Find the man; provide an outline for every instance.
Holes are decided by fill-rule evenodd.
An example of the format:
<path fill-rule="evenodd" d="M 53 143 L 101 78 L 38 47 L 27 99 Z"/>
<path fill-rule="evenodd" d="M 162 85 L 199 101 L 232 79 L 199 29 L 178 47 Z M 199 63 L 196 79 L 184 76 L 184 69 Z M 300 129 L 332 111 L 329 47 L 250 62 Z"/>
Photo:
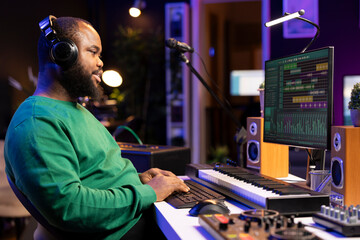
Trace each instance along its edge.
<path fill-rule="evenodd" d="M 139 220 L 144 212 L 156 201 L 161 201 L 175 191 L 189 191 L 188 187 L 172 173 L 158 169 L 151 169 L 139 175 L 130 161 L 121 157 L 121 152 L 117 144 L 109 133 L 92 114 L 75 101 L 80 97 L 89 96 L 94 98 L 102 94 L 97 90 L 101 79 L 103 63 L 100 57 L 102 49 L 100 37 L 94 28 L 87 22 L 81 19 L 66 17 L 59 18 L 51 17 L 47 20 L 50 28 L 44 28 L 38 42 L 39 67 L 38 84 L 34 94 L 23 102 L 14 115 L 8 129 L 5 144 L 6 172 L 9 178 L 30 201 L 46 220 L 56 228 L 85 239 L 119 239 L 131 229 Z M 59 40 L 75 44 L 75 60 L 62 62 L 62 48 L 54 49 Z"/>

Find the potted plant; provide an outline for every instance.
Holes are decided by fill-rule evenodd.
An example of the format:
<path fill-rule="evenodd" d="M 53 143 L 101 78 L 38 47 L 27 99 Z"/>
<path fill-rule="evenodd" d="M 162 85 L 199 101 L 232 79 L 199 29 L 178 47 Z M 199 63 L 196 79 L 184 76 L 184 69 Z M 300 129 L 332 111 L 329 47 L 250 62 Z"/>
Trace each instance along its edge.
<path fill-rule="evenodd" d="M 352 122 L 355 127 L 359 127 L 360 125 L 360 83 L 356 83 L 353 88 L 351 92 L 351 95 L 350 100 L 348 105 L 349 111 L 350 109 L 350 114 Z"/>
<path fill-rule="evenodd" d="M 109 97 L 118 101 L 119 114 L 118 118 L 123 121 L 130 116 L 134 116 L 143 121 L 138 134 L 142 140 L 154 144 L 164 142 L 166 138 L 166 132 L 161 130 L 166 122 L 166 106 L 165 104 L 166 96 L 164 68 L 165 64 L 164 51 L 164 37 L 161 28 L 154 29 L 150 28 L 145 29 L 129 27 L 119 25 L 115 33 L 116 39 L 113 44 L 112 56 L 115 65 L 119 67 L 124 80 L 123 84 L 118 88 L 114 88 Z"/>
<path fill-rule="evenodd" d="M 213 163 L 220 164 L 226 164 L 228 158 L 229 152 L 229 150 L 228 146 L 224 145 L 220 146 L 216 146 L 215 148 L 211 148 L 210 151 L 210 156 L 207 162 L 209 164 L 215 164 Z"/>

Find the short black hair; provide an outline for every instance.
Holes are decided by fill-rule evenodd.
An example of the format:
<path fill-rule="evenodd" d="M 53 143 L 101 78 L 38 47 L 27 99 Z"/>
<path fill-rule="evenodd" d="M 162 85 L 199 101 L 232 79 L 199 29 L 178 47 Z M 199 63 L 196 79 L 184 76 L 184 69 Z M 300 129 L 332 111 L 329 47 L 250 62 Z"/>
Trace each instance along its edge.
<path fill-rule="evenodd" d="M 60 17 L 52 20 L 52 27 L 56 34 L 59 39 L 71 39 L 76 45 L 76 39 L 75 35 L 79 30 L 79 22 L 83 22 L 91 26 L 93 26 L 89 22 L 83 19 L 74 17 Z M 51 43 L 46 39 L 44 34 L 45 33 L 41 32 L 38 42 L 38 53 L 39 67 L 39 71 L 42 71 L 46 63 L 51 62 L 51 59 L 49 53 L 51 47 Z"/>

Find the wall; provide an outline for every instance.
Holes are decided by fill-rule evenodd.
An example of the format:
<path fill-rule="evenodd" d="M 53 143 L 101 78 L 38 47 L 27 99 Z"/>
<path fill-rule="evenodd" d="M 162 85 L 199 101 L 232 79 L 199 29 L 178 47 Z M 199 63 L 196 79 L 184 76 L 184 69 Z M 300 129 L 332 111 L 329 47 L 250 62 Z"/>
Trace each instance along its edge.
<path fill-rule="evenodd" d="M 329 46 L 334 46 L 334 92 L 334 125 L 342 125 L 343 121 L 342 114 L 343 114 L 342 83 L 344 75 L 360 74 L 359 62 L 360 64 L 360 47 L 359 8 L 359 0 L 344 1 L 330 0 L 319 0 L 319 20 L 320 34 L 318 38 L 308 50 Z M 275 58 L 299 52 L 308 44 L 311 39 L 284 39 L 282 33 L 282 24 L 271 28 L 271 58 Z M 271 1 L 271 19 L 279 18 L 282 14 L 282 1 Z"/>
<path fill-rule="evenodd" d="M 72 0 L 64 0 L 59 4 L 50 3 L 50 1 L 19 1 L 3 0 L 0 4 L 2 10 L 0 16 L 0 23 L 1 33 L 0 44 L 1 48 L 0 61 L 1 66 L 0 71 L 0 115 L 1 119 L 0 124 L 1 138 L 3 138 L 6 128 L 13 113 L 22 101 L 34 91 L 34 85 L 30 81 L 28 75 L 28 67 L 31 67 L 33 73 L 36 77 L 38 72 L 37 55 L 37 42 L 40 31 L 37 23 L 50 14 L 56 16 L 69 15 L 89 19 L 87 4 L 87 0 L 70 1 Z M 8 77 L 10 76 L 18 81 L 29 93 L 23 91 L 19 91 L 8 85 Z"/>
<path fill-rule="evenodd" d="M 0 117 L 0 138 L 3 138 L 7 126 L 12 115 L 23 100 L 33 93 L 34 88 L 33 84 L 29 81 L 28 72 L 28 67 L 30 66 L 34 75 L 37 76 L 38 69 L 37 58 L 37 41 L 40 33 L 38 22 L 50 14 L 56 16 L 71 16 L 83 18 L 91 22 L 102 38 L 103 50 L 104 69 L 115 67 L 112 57 L 112 44 L 115 38 L 115 31 L 119 24 L 127 26 L 136 27 L 145 30 L 153 28 L 157 28 L 163 31 L 164 27 L 164 7 L 166 2 L 177 2 L 173 0 L 169 1 L 163 0 L 147 1 L 147 5 L 141 17 L 137 19 L 131 18 L 128 13 L 129 7 L 133 4 L 133 0 L 120 1 L 116 0 L 74 0 L 51 1 L 46 0 L 28 1 L 23 0 L 19 1 L 6 0 L 2 0 L 0 6 L 2 10 L 0 16 L 0 25 L 1 33 L 0 43 L 2 47 L 2 51 L 0 55 L 0 62 L 1 66 L 0 71 Z M 20 91 L 8 86 L 8 77 L 10 76 L 19 81 L 24 88 L 28 89 L 28 93 Z M 164 78 L 164 74 L 158 74 L 157 91 L 163 91 L 165 82 Z M 165 144 L 165 137 L 159 136 L 161 140 L 163 137 Z"/>
<path fill-rule="evenodd" d="M 48 1 L 16 1 L 6 0 L 1 2 L 2 11 L 0 15 L 1 29 L 2 36 L 0 39 L 0 43 L 2 50 L 0 61 L 1 66 L 0 71 L 0 81 L 8 82 L 8 76 L 12 77 L 18 81 L 31 92 L 33 90 L 33 86 L 28 78 L 28 65 L 32 68 L 34 75 L 37 75 L 38 68 L 37 61 L 37 41 L 40 31 L 37 23 L 50 14 L 55 16 L 64 15 L 69 15 L 89 19 L 86 0 L 73 1 L 69 0 L 63 0 L 61 4 L 52 4 Z M 13 112 L 22 100 L 28 95 L 23 92 L 19 92 L 15 89 L 11 89 L 13 98 L 5 104 L 11 103 Z"/>

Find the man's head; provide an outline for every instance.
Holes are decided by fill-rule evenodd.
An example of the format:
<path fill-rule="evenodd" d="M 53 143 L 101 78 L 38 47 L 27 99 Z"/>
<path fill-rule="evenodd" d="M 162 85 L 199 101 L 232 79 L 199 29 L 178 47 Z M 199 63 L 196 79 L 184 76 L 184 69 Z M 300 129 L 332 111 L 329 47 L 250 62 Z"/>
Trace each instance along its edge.
<path fill-rule="evenodd" d="M 59 71 L 59 76 L 57 76 L 57 80 L 69 94 L 71 98 L 74 98 L 88 96 L 95 98 L 100 96 L 101 92 L 98 88 L 98 86 L 101 81 L 100 76 L 101 78 L 103 64 L 100 58 L 100 55 L 102 50 L 100 37 L 94 28 L 86 21 L 82 19 L 70 17 L 61 17 L 52 21 L 53 28 L 59 40 L 68 39 L 75 43 L 78 50 L 78 55 L 74 64 L 69 67 L 62 67 L 55 65 L 50 56 L 51 42 L 46 39 L 43 33 L 40 36 L 38 45 L 39 65 L 39 72 L 45 71 L 48 67 L 52 68 L 55 66 Z"/>

